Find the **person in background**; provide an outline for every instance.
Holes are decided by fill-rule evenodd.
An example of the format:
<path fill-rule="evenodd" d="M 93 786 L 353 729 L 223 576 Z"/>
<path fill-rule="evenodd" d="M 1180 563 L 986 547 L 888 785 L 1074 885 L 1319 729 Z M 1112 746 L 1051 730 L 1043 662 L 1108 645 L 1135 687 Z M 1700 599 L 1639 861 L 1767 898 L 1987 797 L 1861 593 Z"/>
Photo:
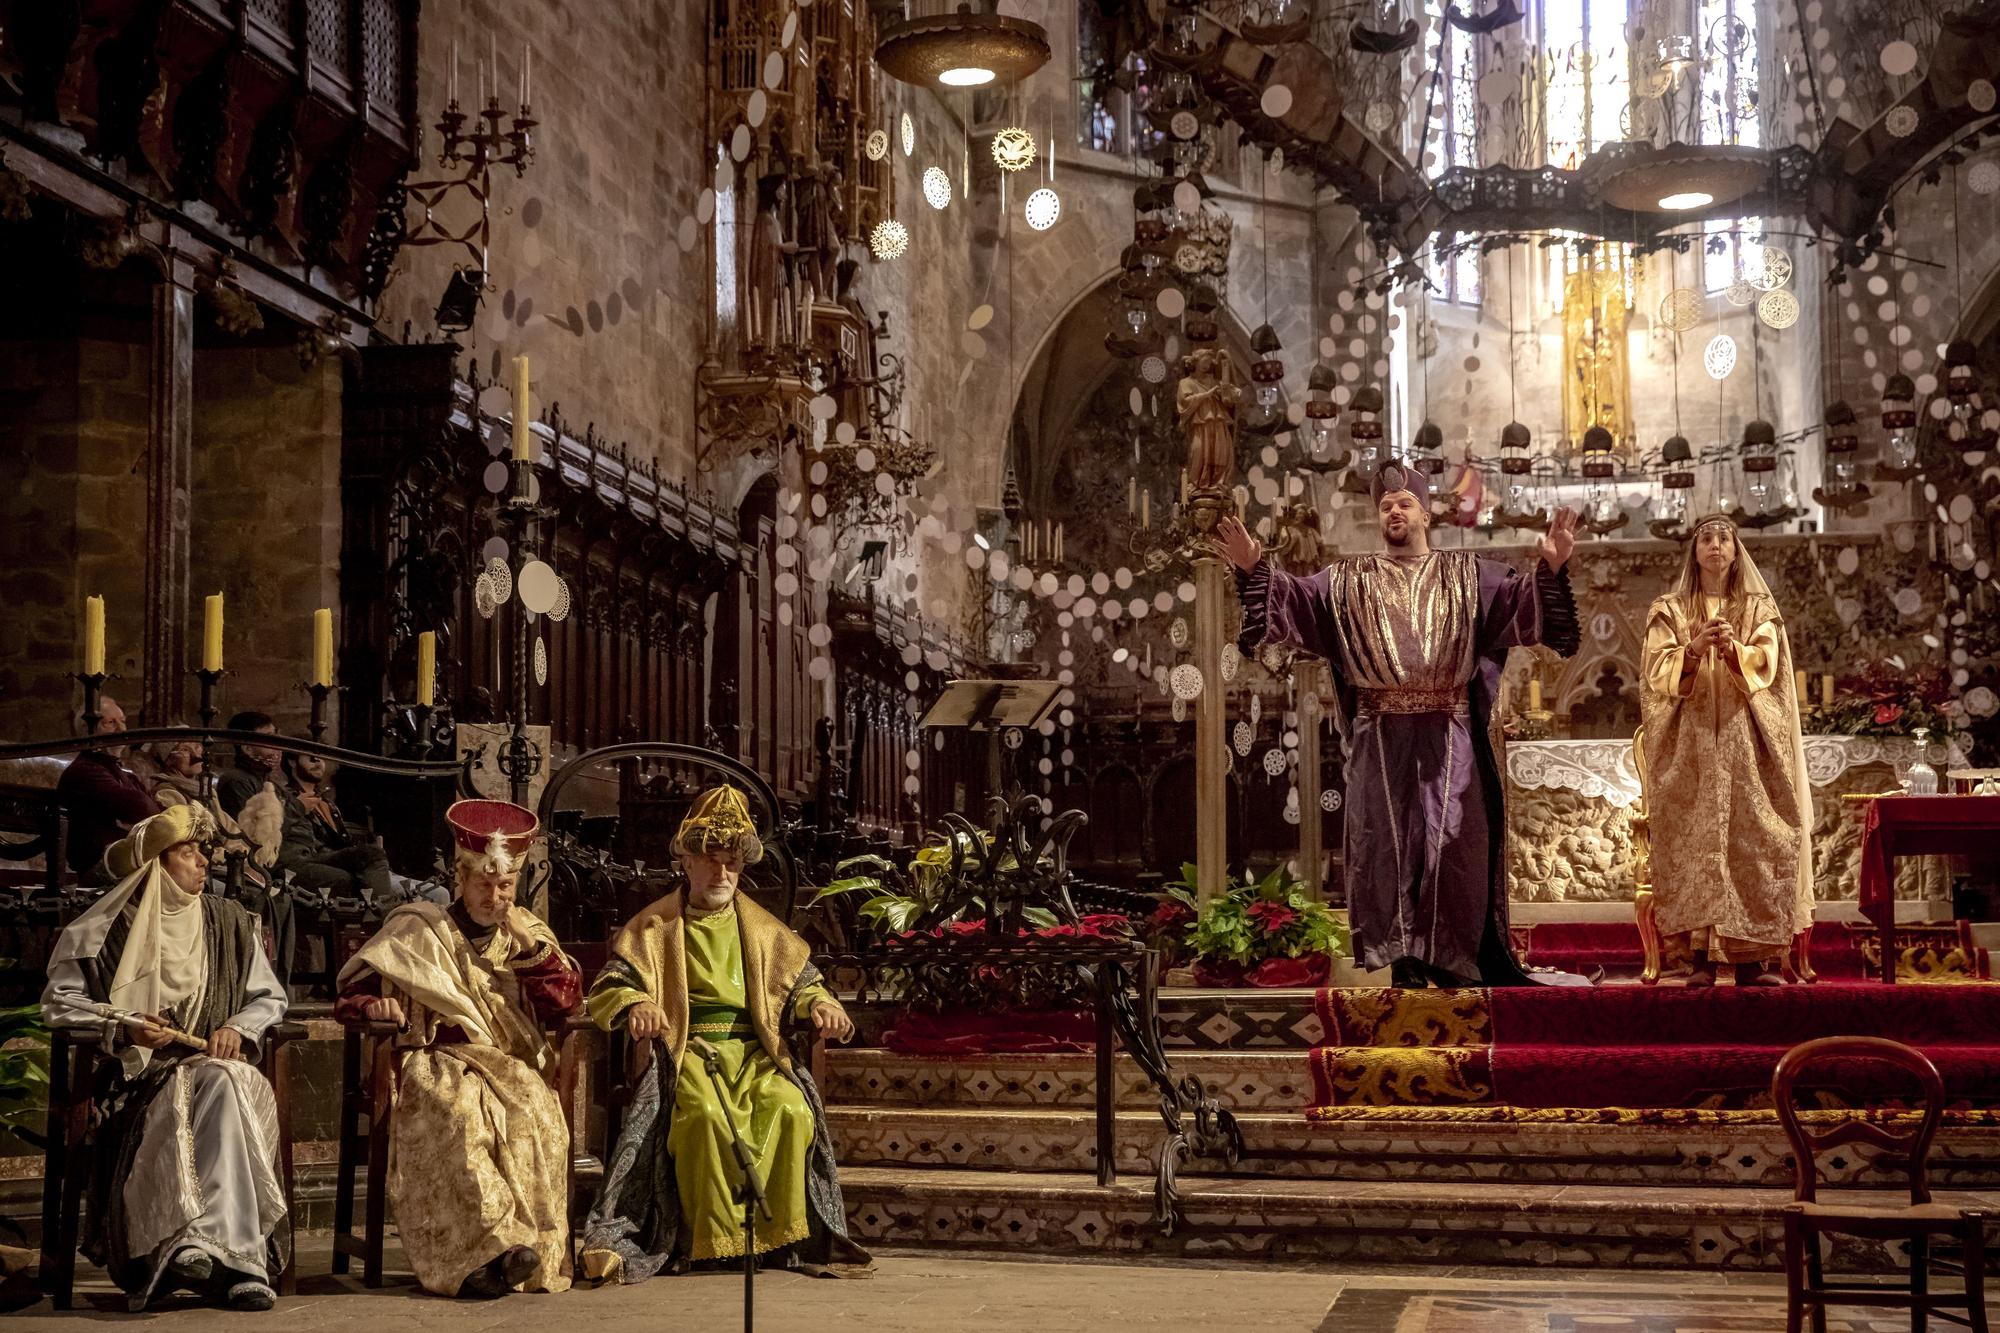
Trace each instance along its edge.
<path fill-rule="evenodd" d="M 323 757 L 286 752 L 282 761 L 287 807 L 284 836 L 277 864 L 302 885 L 386 905 L 394 898 L 389 862 L 382 848 L 353 836 L 335 804 Z"/>
<path fill-rule="evenodd" d="M 109 883 L 111 878 L 103 873 L 99 863 L 105 851 L 140 821 L 159 813 L 162 807 L 136 773 L 125 764 L 128 746 L 116 744 L 80 752 L 64 771 L 57 784 L 56 797 L 69 822 L 64 858 L 69 870 L 92 883 Z M 127 729 L 126 714 L 116 699 L 108 695 L 99 696 L 98 736 L 121 734 Z"/>
<path fill-rule="evenodd" d="M 284 780 L 280 770 L 281 750 L 271 746 L 244 744 L 238 746 L 234 765 L 217 777 L 217 795 L 224 812 L 233 817 L 238 816 L 245 804 L 269 783 L 283 791 Z M 230 717 L 228 730 L 276 735 L 276 722 L 267 714 L 252 710 L 240 712 Z"/>

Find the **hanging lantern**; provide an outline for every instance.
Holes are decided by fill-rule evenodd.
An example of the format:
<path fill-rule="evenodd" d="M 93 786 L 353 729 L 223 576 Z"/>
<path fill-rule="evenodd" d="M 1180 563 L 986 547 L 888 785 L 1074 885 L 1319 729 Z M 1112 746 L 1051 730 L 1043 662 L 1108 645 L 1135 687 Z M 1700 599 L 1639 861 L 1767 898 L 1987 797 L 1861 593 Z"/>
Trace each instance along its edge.
<path fill-rule="evenodd" d="M 1915 404 L 1916 390 L 1913 382 L 1907 375 L 1899 373 L 1889 378 L 1883 389 L 1881 419 L 1885 434 L 1884 456 L 1878 466 L 1878 476 L 1891 480 L 1905 480 L 1916 474 L 1918 457 Z"/>
<path fill-rule="evenodd" d="M 1410 455 L 1410 462 L 1415 469 L 1433 477 L 1439 475 L 1444 468 L 1442 429 L 1427 419 L 1420 426 L 1413 440 Z"/>
<path fill-rule="evenodd" d="M 1503 474 L 1516 477 L 1528 474 L 1532 468 L 1532 460 L 1528 452 L 1531 442 L 1531 433 L 1523 423 L 1511 422 L 1502 428 L 1500 439 L 1500 469 Z"/>
<path fill-rule="evenodd" d="M 1615 441 L 1610 431 L 1602 425 L 1593 425 L 1585 431 L 1582 444 L 1582 475 L 1593 480 L 1601 480 L 1615 476 L 1617 469 L 1614 457 Z"/>
<path fill-rule="evenodd" d="M 1186 312 L 1182 329 L 1189 342 L 1200 345 L 1216 342 L 1220 335 L 1220 327 L 1215 315 L 1219 300 L 1213 286 L 1204 281 L 1191 284 L 1186 297 Z"/>
<path fill-rule="evenodd" d="M 1252 335 L 1251 349 L 1257 356 L 1250 369 L 1251 384 L 1241 419 L 1241 428 L 1246 435 L 1269 437 L 1289 429 L 1288 408 L 1282 384 L 1285 371 L 1284 363 L 1276 357 L 1282 346 L 1273 327 L 1266 323 L 1259 326 Z"/>
<path fill-rule="evenodd" d="M 1870 496 L 1868 487 L 1858 481 L 1855 457 L 1859 444 L 1857 418 L 1852 408 L 1844 400 L 1828 405 L 1825 416 L 1826 437 L 1825 486 L 1814 488 L 1812 497 L 1823 506 L 1842 511 L 1866 503 Z"/>
<path fill-rule="evenodd" d="M 1697 479 L 1692 469 L 1693 451 L 1685 436 L 1675 434 L 1664 443 L 1661 456 L 1665 469 L 1660 478 L 1661 491 L 1653 506 L 1653 517 L 1647 525 L 1652 536 L 1665 540 L 1680 540 L 1688 536 L 1684 526 L 1688 520 L 1689 497 Z"/>
<path fill-rule="evenodd" d="M 1337 423 L 1339 408 L 1332 395 L 1339 378 L 1331 365 L 1323 361 L 1316 364 L 1309 375 L 1303 434 L 1303 442 L 1311 462 L 1329 470 L 1346 466 L 1352 455 L 1338 455 Z"/>
<path fill-rule="evenodd" d="M 1382 450 L 1383 427 L 1379 418 L 1384 406 L 1384 398 L 1380 389 L 1372 385 L 1365 385 L 1354 393 L 1349 404 L 1350 414 L 1349 435 L 1354 448 L 1354 465 L 1343 480 L 1342 489 L 1348 493 L 1367 494 L 1374 476 L 1383 461 Z"/>
<path fill-rule="evenodd" d="M 1759 419 L 1745 424 L 1740 447 L 1740 457 L 1744 483 L 1745 504 L 1729 509 L 1731 518 L 1741 527 L 1761 528 L 1770 526 L 1792 516 L 1775 491 L 1778 465 L 1775 428 L 1770 422 Z"/>
<path fill-rule="evenodd" d="M 1955 340 L 1948 344 L 1945 355 L 1946 369 L 1944 386 L 1954 422 L 1960 424 L 1968 423 L 1976 411 L 1975 401 L 1978 385 L 1975 348 L 1967 340 Z"/>

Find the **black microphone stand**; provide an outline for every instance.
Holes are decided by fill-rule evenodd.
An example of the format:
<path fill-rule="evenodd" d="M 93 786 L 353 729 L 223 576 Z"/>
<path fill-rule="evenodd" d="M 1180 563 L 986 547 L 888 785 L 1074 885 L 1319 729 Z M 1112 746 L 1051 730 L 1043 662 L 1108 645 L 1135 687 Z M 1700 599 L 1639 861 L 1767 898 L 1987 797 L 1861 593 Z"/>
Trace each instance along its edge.
<path fill-rule="evenodd" d="M 724 1083 L 719 1054 L 710 1043 L 696 1038 L 691 1043 L 704 1063 L 721 1105 L 724 1121 L 730 1135 L 732 1151 L 742 1175 L 742 1182 L 738 1192 L 744 1204 L 744 1251 L 743 1255 L 744 1289 L 743 1329 L 747 1333 L 754 1328 L 755 1220 L 760 1210 L 767 1221 L 772 1217 L 764 1189 L 756 1175 L 753 1152 L 741 1132 L 728 1098 L 721 1095 Z"/>

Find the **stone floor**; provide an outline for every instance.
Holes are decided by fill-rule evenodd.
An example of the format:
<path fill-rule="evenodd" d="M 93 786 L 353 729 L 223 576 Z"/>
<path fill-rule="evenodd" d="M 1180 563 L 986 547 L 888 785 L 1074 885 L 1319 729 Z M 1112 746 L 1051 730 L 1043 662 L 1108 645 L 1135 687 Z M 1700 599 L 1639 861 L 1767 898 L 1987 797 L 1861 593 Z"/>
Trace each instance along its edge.
<path fill-rule="evenodd" d="M 1784 1326 L 1783 1286 L 1770 1276 L 1702 1273 L 1668 1276 L 1594 1272 L 1446 1269 L 1436 1272 L 1179 1261 L 1116 1263 L 905 1251 L 882 1254 L 872 1279 L 838 1282 L 778 1273 L 759 1275 L 756 1292 L 758 1325 L 772 1333 L 827 1333 L 847 1327 L 875 1333 L 935 1333 L 945 1330 L 1111 1333 L 1127 1329 L 1208 1327 L 1341 1333 L 1750 1333 Z M 145 1320 L 148 1328 L 336 1333 L 387 1328 L 487 1333 L 590 1322 L 595 1333 L 621 1333 L 662 1326 L 709 1331 L 740 1325 L 742 1282 L 732 1273 L 659 1280 L 636 1287 L 578 1291 L 559 1297 L 515 1296 L 496 1303 L 455 1302 L 427 1297 L 405 1276 L 372 1293 L 356 1280 L 327 1277 L 324 1239 L 305 1246 L 301 1292 L 268 1315 L 224 1316 L 188 1301 L 155 1312 Z M 77 1310 L 59 1315 L 45 1305 L 10 1315 L 0 1325 L 118 1318 L 124 1302 L 95 1273 L 80 1285 Z M 1837 1311 L 1828 1323 L 1833 1333 L 1882 1333 L 1909 1328 L 1907 1315 Z"/>

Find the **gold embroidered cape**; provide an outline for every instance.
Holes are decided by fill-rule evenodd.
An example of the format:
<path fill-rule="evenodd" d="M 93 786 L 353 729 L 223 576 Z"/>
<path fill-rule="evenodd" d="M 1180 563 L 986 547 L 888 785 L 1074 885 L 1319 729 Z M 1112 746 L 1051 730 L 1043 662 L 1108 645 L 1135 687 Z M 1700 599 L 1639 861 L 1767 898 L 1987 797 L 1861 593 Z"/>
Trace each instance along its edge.
<path fill-rule="evenodd" d="M 541 1269 L 524 1289 L 559 1293 L 570 1285 L 568 1182 L 571 1139 L 560 1101 L 548 1081 L 556 1058 L 509 965 L 512 942 L 505 930 L 496 930 L 483 949 L 475 948 L 441 905 L 418 901 L 392 911 L 378 933 L 341 969 L 340 986 L 345 989 L 367 971 L 381 976 L 383 997 L 400 1000 L 410 1026 L 397 1042 L 402 1052 L 392 1130 L 388 1196 L 406 1252 L 421 1283 L 432 1292 L 454 1296 L 465 1278 L 513 1246 L 526 1246 L 542 1259 Z M 445 1025 L 464 1032 L 464 1043 L 435 1044 Z M 534 929 L 541 944 L 556 947 L 547 927 L 537 919 Z"/>

